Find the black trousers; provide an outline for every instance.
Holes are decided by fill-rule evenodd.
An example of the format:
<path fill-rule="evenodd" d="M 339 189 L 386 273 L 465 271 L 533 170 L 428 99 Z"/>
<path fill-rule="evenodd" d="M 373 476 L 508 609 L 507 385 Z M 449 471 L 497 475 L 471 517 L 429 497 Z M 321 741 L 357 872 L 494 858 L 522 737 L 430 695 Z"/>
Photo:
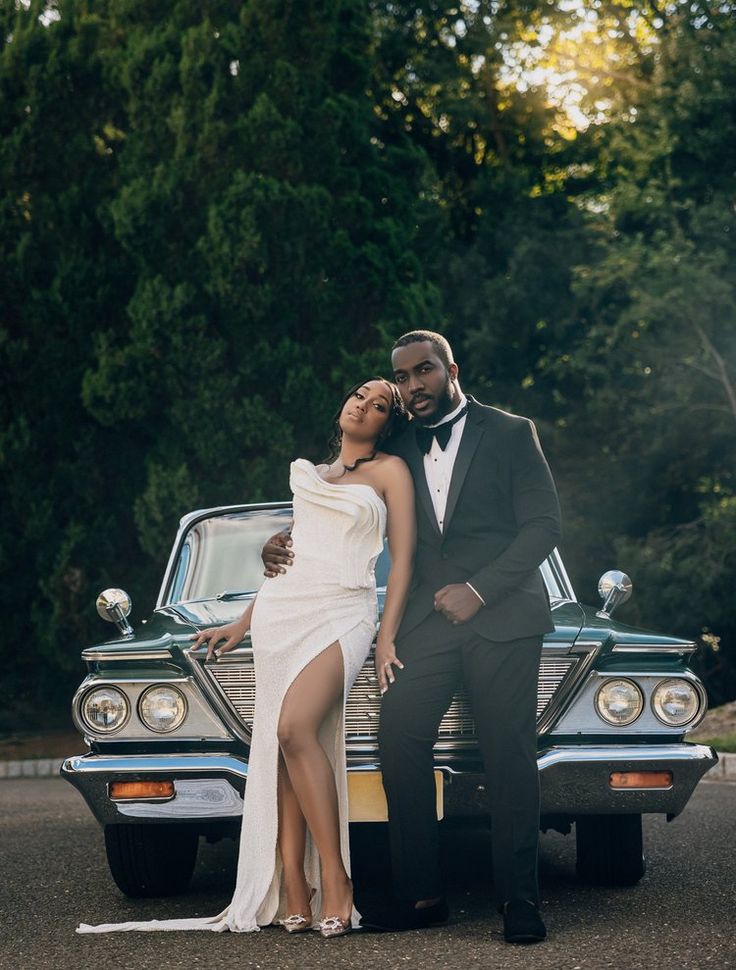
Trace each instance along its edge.
<path fill-rule="evenodd" d="M 497 907 L 509 899 L 522 898 L 539 903 L 537 873 L 539 814 L 539 787 L 536 739 L 536 703 L 542 636 L 498 643 L 484 639 L 462 624 L 452 626 L 441 613 L 433 613 L 397 643 L 397 654 L 405 665 L 383 698 L 379 736 L 383 782 L 389 809 L 389 828 L 394 891 L 399 898 L 414 901 L 442 896 L 435 798 L 433 749 L 440 723 L 460 685 L 464 683 L 470 699 L 487 777 L 487 789 L 492 826 L 493 880 Z"/>

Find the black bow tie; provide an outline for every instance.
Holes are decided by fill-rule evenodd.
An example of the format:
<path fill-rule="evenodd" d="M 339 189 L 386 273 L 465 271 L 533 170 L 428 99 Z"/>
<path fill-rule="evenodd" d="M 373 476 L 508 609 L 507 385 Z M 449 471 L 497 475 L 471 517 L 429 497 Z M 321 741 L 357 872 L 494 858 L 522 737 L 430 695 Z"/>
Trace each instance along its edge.
<path fill-rule="evenodd" d="M 433 427 L 418 427 L 416 430 L 416 439 L 419 449 L 423 454 L 427 454 L 431 449 L 433 440 L 436 439 L 441 449 L 444 451 L 449 441 L 453 425 L 466 415 L 468 410 L 467 403 L 462 410 L 450 420 Z"/>

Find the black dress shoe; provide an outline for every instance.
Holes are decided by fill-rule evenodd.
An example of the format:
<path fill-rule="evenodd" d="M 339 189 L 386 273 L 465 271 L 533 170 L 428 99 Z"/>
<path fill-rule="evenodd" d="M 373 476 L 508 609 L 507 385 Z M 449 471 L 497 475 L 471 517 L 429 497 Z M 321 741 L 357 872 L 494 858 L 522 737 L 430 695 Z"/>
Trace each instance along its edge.
<path fill-rule="evenodd" d="M 395 901 L 391 906 L 379 911 L 367 912 L 361 919 L 361 926 L 368 930 L 379 932 L 388 932 L 420 929 L 440 925 L 447 922 L 449 914 L 447 901 L 442 897 L 438 902 L 428 906 L 417 908 L 412 902 Z"/>
<path fill-rule="evenodd" d="M 546 929 L 539 910 L 532 901 L 521 899 L 507 901 L 503 908 L 504 936 L 507 943 L 529 943 L 540 942 L 546 938 Z"/>

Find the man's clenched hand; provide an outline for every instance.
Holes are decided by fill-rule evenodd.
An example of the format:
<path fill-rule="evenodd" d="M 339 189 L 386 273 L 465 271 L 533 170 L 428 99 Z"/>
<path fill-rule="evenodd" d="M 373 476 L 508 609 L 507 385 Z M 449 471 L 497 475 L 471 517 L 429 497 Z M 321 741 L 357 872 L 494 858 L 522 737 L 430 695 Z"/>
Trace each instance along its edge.
<path fill-rule="evenodd" d="M 483 605 L 479 598 L 466 583 L 446 585 L 434 594 L 434 608 L 445 615 L 452 623 L 457 624 L 466 622 L 474 616 Z"/>

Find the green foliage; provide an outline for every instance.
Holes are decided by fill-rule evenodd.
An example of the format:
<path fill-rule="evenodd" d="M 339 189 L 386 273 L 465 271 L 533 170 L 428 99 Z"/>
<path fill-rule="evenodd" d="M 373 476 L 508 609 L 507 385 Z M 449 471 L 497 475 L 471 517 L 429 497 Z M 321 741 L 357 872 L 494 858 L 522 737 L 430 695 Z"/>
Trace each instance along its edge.
<path fill-rule="evenodd" d="M 705 744 L 713 747 L 718 753 L 736 753 L 736 735 L 725 735 L 721 736 L 704 738 L 698 737 L 697 742 L 701 744 Z"/>
<path fill-rule="evenodd" d="M 2 656 L 19 706 L 40 698 L 63 703 L 79 673 L 78 649 L 103 634 L 93 610 L 94 595 L 106 583 L 129 587 L 138 618 L 150 608 L 179 516 L 190 507 L 287 496 L 288 461 L 297 454 L 323 455 L 335 405 L 345 386 L 376 370 L 401 319 L 421 319 L 438 302 L 413 251 L 426 216 L 415 202 L 427 165 L 411 145 L 384 153 L 372 139 L 373 109 L 365 93 L 371 69 L 370 22 L 364 2 L 153 4 L 108 1 L 92 5 L 60 2 L 57 19 L 39 19 L 43 4 L 4 12 L 5 42 L 0 55 L 0 95 L 4 104 L 0 167 L 7 190 L 0 205 L 3 304 L 2 365 L 10 379 L 4 390 L 0 469 L 5 493 L 0 569 L 12 608 Z M 16 644 L 28 641 L 34 646 L 17 658 Z"/>
<path fill-rule="evenodd" d="M 385 3 L 372 0 L 101 2 L 0 3 L 0 364 L 2 370 L 0 577 L 8 602 L 2 659 L 15 709 L 42 703 L 62 710 L 79 675 L 78 648 L 104 635 L 93 609 L 94 596 L 105 584 L 129 587 L 138 618 L 150 608 L 179 516 L 193 507 L 285 497 L 289 460 L 298 454 L 321 459 L 341 390 L 363 375 L 388 372 L 387 350 L 398 334 L 418 326 L 444 329 L 454 344 L 466 390 L 537 420 L 560 487 L 566 523 L 565 555 L 580 594 L 595 603 L 595 578 L 614 563 L 632 573 L 637 593 L 622 618 L 701 639 L 700 665 L 714 699 L 736 695 L 736 624 L 729 604 L 734 575 L 736 252 L 733 176 L 736 147 L 736 22 L 732 4 L 619 2 Z M 568 101 L 592 121 L 576 131 Z M 556 81 L 532 79 L 540 66 Z"/>
<path fill-rule="evenodd" d="M 704 634 L 698 661 L 714 701 L 730 699 L 736 690 L 736 623 L 727 605 L 733 574 L 736 425 L 736 228 L 730 175 L 736 151 L 734 64 L 736 33 L 731 29 L 707 30 L 682 13 L 667 21 L 649 85 L 637 94 L 635 125 L 628 115 L 610 120 L 605 132 L 604 192 L 586 194 L 587 222 L 595 243 L 588 258 L 574 266 L 572 284 L 580 324 L 565 358 L 550 365 L 550 376 L 564 385 L 577 428 L 591 442 L 580 451 L 567 433 L 559 438 L 562 462 L 576 460 L 576 474 L 566 485 L 573 512 L 567 525 L 575 572 L 581 573 L 579 555 L 611 558 L 634 575 L 638 592 L 627 616 L 633 621 L 663 627 L 694 637 Z M 697 99 L 691 95 L 694 77 L 702 78 Z M 720 657 L 713 656 L 713 642 L 720 642 Z M 597 521 L 599 534 L 591 534 L 589 522 Z M 713 151 L 713 165 L 703 164 Z"/>

